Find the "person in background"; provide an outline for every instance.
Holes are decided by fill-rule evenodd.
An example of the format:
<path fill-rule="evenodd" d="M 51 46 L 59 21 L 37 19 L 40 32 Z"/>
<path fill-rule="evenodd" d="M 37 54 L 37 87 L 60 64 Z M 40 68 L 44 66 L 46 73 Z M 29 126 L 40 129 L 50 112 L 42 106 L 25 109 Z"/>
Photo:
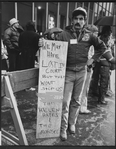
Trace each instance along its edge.
<path fill-rule="evenodd" d="M 36 56 L 35 68 L 36 66 L 38 68 L 39 67 L 40 55 L 40 50 L 41 50 L 39 45 L 38 44 L 39 47 L 37 51 L 35 56 Z M 39 38 L 44 39 L 45 39 L 45 37 L 42 33 Z M 46 38 L 47 38 L 47 37 L 46 36 Z"/>
<path fill-rule="evenodd" d="M 99 56 L 103 54 L 104 52 L 104 57 L 112 63 L 115 63 L 115 59 L 109 59 L 108 57 L 109 55 L 107 51 L 106 53 L 107 48 L 102 40 L 101 40 L 89 31 L 85 30 L 85 26 L 87 18 L 87 13 L 85 9 L 81 7 L 79 7 L 74 10 L 72 14 L 72 25 L 66 27 L 65 30 L 60 33 L 57 39 L 57 40 L 62 41 L 67 41 L 68 43 L 67 63 L 66 68 L 65 82 L 64 91 L 63 101 L 62 112 L 61 129 L 60 136 L 63 141 L 67 140 L 67 131 L 68 129 L 71 134 L 75 134 L 76 129 L 75 128 L 75 127 L 79 112 L 81 103 L 82 95 L 86 78 L 87 70 L 88 53 L 90 46 L 94 46 L 95 51 L 94 58 L 95 60 L 96 55 Z M 91 64 L 92 62 L 94 60 L 91 60 Z"/>
<path fill-rule="evenodd" d="M 8 55 L 6 47 L 3 43 L 3 39 L 1 39 L 1 70 L 5 70 L 8 71 L 8 62 L 7 64 Z"/>
<path fill-rule="evenodd" d="M 100 63 L 98 58 L 94 63 L 92 76 L 91 79 L 89 90 L 89 95 L 90 97 L 95 99 L 98 100 L 99 92 L 99 81 L 100 67 Z"/>
<path fill-rule="evenodd" d="M 101 104 L 105 104 L 106 106 L 107 102 L 105 100 L 105 96 L 107 92 L 110 78 L 110 73 L 111 63 L 106 59 L 102 56 L 101 56 L 99 60 L 100 60 L 100 65 L 101 65 L 100 69 L 99 84 L 99 90 L 98 103 Z M 112 33 L 111 27 L 109 26 L 103 26 L 102 31 L 99 38 L 106 44 L 107 48 L 107 50 L 109 50 L 112 54 L 113 57 L 114 55 L 114 49 L 113 45 L 110 44 L 110 37 Z"/>
<path fill-rule="evenodd" d="M 20 59 L 20 70 L 28 69 L 36 67 L 35 66 L 35 57 L 36 53 L 39 48 L 38 43 L 40 37 L 39 34 L 36 33 L 34 22 L 30 21 L 28 22 L 27 22 L 26 26 L 26 30 L 22 33 L 20 34 L 19 39 L 19 47 L 21 52 Z"/>
<path fill-rule="evenodd" d="M 62 32 L 60 31 L 56 32 L 52 31 L 48 31 L 50 32 L 44 34 L 44 36 L 40 36 L 43 38 L 47 40 L 57 40 L 57 39 L 59 32 Z M 38 64 L 39 64 L 40 54 L 40 50 L 38 50 L 36 54 Z M 38 67 L 38 65 L 35 66 Z"/>
<path fill-rule="evenodd" d="M 109 74 L 108 87 L 107 89 L 106 96 L 110 96 L 109 97 L 113 96 L 114 93 L 113 92 L 111 89 L 111 74 L 114 69 L 115 71 L 115 65 L 113 64 L 111 64 Z M 110 38 L 108 42 L 109 47 L 111 47 L 111 51 L 113 56 L 115 55 L 115 45 L 114 40 L 112 36 L 112 32 Z"/>
<path fill-rule="evenodd" d="M 53 40 L 57 40 L 59 33 L 63 31 L 55 32 L 53 32 L 51 31 L 47 33 L 45 37 L 47 37 L 44 39 Z"/>
<path fill-rule="evenodd" d="M 12 18 L 9 22 L 9 28 L 7 28 L 4 32 L 4 37 L 3 41 L 7 48 L 8 55 L 9 65 L 9 71 L 14 71 L 18 70 L 19 58 L 20 51 L 19 49 L 18 42 L 20 33 L 18 29 L 19 27 L 19 22 L 16 18 Z"/>
<path fill-rule="evenodd" d="M 54 32 L 50 32 L 49 34 L 48 32 L 48 39 L 51 40 L 55 40 L 55 33 Z"/>
<path fill-rule="evenodd" d="M 106 92 L 107 94 L 108 87 L 110 76 L 110 70 L 112 65 L 114 65 L 115 67 L 115 65 L 111 63 L 105 58 L 103 57 L 105 56 L 100 56 L 96 63 L 95 62 L 95 66 L 93 72 L 93 73 L 90 90 L 91 94 L 95 95 L 96 94 L 98 99 L 97 99 L 99 104 L 105 105 L 108 103 L 105 100 Z M 113 53 L 114 49 L 112 45 L 111 47 L 111 44 L 109 44 L 111 33 L 112 33 L 111 28 L 110 26 L 103 26 L 102 31 L 99 35 L 99 37 L 105 44 L 107 48 L 107 52 L 108 51 L 111 53 L 112 59 L 114 55 Z"/>
<path fill-rule="evenodd" d="M 82 96 L 81 102 L 80 111 L 81 114 L 86 113 L 86 114 L 91 113 L 91 111 L 87 109 L 87 102 L 88 94 L 89 86 L 91 79 L 92 73 L 93 71 L 92 70 L 92 66 L 93 62 L 91 65 L 89 63 L 92 63 L 90 62 L 92 57 L 94 54 L 94 48 L 95 47 L 91 46 L 88 53 L 88 58 L 87 67 L 87 75 L 83 91 Z M 87 25 L 86 29 L 90 31 L 97 37 L 98 35 L 98 28 L 94 25 Z M 89 64 L 89 67 L 88 65 Z"/>

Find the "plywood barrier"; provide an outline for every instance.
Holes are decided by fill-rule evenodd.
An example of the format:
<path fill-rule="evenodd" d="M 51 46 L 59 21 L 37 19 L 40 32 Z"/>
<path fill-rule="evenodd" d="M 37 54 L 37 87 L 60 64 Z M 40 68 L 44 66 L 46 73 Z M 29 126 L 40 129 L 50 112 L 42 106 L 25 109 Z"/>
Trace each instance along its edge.
<path fill-rule="evenodd" d="M 27 139 L 25 133 L 18 109 L 16 99 L 14 95 L 14 93 L 25 89 L 28 88 L 35 86 L 38 84 L 38 76 L 39 68 L 32 68 L 34 69 L 30 69 L 19 71 L 10 72 L 2 74 L 1 79 L 1 90 L 2 106 L 4 105 L 8 108 L 9 108 L 11 115 L 13 119 L 14 124 L 18 137 L 19 138 L 17 138 L 11 134 L 6 132 L 6 131 L 2 129 L 1 132 L 2 140 L 7 143 L 11 145 L 28 145 Z"/>

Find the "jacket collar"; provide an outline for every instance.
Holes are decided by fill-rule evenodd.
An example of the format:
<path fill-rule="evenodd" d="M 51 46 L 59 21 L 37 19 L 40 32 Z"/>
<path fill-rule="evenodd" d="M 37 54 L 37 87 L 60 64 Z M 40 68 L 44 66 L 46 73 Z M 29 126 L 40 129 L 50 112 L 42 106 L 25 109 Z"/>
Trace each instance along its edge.
<path fill-rule="evenodd" d="M 80 32 L 79 36 L 77 37 L 76 31 L 74 30 L 72 25 L 69 26 L 66 26 L 65 31 L 69 32 L 73 37 L 75 40 L 76 38 L 78 42 L 79 41 L 83 38 L 84 33 L 86 32 L 86 28 L 84 26 Z"/>

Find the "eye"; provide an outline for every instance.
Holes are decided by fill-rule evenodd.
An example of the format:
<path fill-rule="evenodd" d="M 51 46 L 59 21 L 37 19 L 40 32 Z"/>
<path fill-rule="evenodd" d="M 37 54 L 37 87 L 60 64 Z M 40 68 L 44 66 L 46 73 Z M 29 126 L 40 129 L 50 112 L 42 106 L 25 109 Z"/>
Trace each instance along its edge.
<path fill-rule="evenodd" d="M 76 17 L 73 19 L 78 20 L 80 20 L 81 21 L 85 19 L 81 17 L 80 18 Z"/>
<path fill-rule="evenodd" d="M 81 21 L 85 19 L 81 18 L 79 18 L 80 21 L 81 19 Z"/>

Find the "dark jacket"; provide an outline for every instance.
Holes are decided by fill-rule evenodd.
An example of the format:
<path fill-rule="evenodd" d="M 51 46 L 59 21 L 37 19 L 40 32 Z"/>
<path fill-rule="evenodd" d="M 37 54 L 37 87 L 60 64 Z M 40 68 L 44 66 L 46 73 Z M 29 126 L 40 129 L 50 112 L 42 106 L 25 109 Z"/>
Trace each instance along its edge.
<path fill-rule="evenodd" d="M 35 61 L 35 57 L 36 53 L 39 48 L 38 46 L 39 36 L 37 33 L 32 30 L 33 31 L 27 30 L 29 31 L 25 31 L 22 33 L 21 34 L 19 37 L 19 47 L 21 52 L 20 59 L 20 68 L 18 69 L 24 70 L 22 69 L 27 69 L 34 68 Z"/>
<path fill-rule="evenodd" d="M 95 56 L 99 57 L 102 53 L 103 54 L 106 49 L 106 47 L 104 43 L 100 39 L 95 36 L 91 32 L 84 28 L 83 29 L 81 32 L 81 34 L 77 42 L 78 43 L 72 44 L 71 45 L 71 40 L 73 39 L 77 39 L 76 35 L 77 34 L 73 31 L 72 26 L 68 26 L 68 28 L 67 26 L 63 32 L 59 34 L 58 39 L 58 40 L 62 41 L 66 41 L 68 42 L 68 46 L 67 63 L 67 67 L 75 69 L 79 67 L 85 66 L 87 62 L 88 58 L 88 52 L 91 45 L 93 45 L 95 48 L 95 54 L 94 58 L 96 58 Z"/>
<path fill-rule="evenodd" d="M 21 52 L 26 51 L 31 52 L 31 55 L 33 53 L 35 55 L 38 49 L 38 46 L 39 36 L 36 32 L 32 31 L 25 31 L 22 33 L 21 34 L 19 38 L 19 47 L 21 51 Z"/>
<path fill-rule="evenodd" d="M 18 52 L 19 50 L 18 45 L 19 35 L 20 35 L 18 31 L 11 27 L 10 27 L 6 29 L 4 33 L 4 43 L 7 47 L 8 54 L 10 52 Z"/>

